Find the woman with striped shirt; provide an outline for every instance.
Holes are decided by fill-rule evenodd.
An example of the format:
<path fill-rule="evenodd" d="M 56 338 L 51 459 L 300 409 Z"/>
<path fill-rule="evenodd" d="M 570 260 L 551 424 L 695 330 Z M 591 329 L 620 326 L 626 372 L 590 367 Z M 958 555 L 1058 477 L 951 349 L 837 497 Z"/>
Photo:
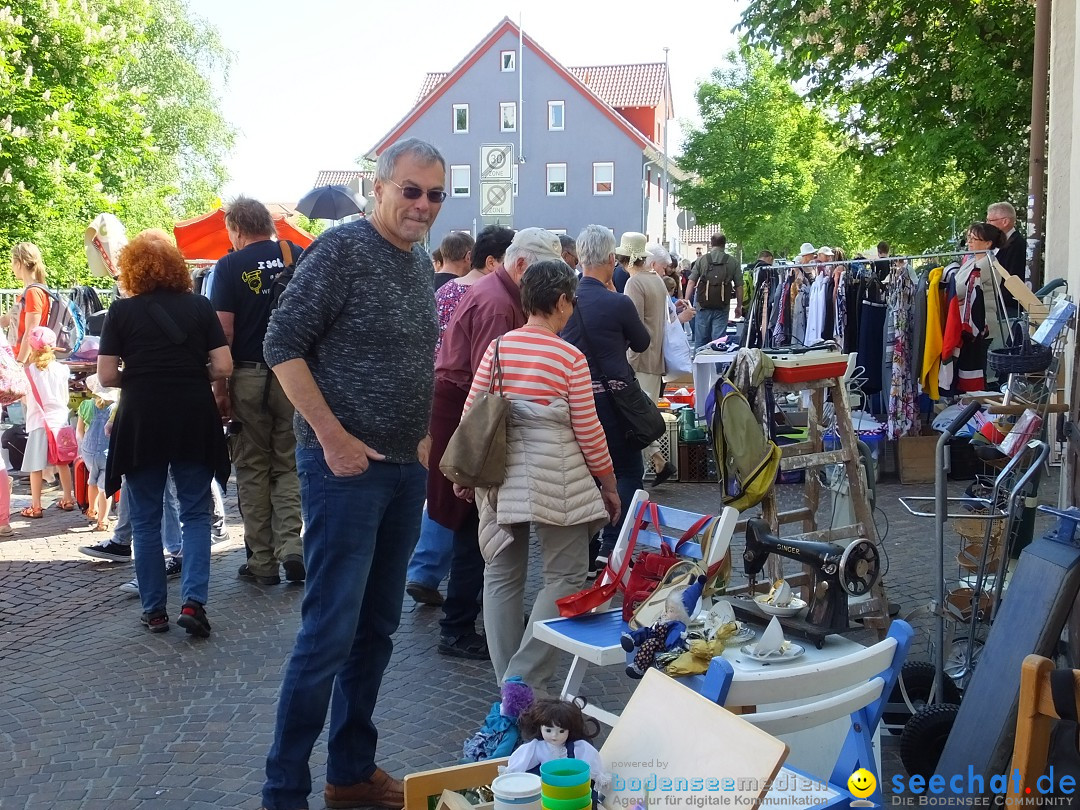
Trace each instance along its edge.
<path fill-rule="evenodd" d="M 525 326 L 491 342 L 478 368 L 465 407 L 466 412 L 479 392 L 493 389 L 512 402 L 507 434 L 507 472 L 502 486 L 475 491 L 480 517 L 480 546 L 486 562 L 483 607 L 488 648 L 499 684 L 515 674 L 534 687 L 540 687 L 555 672 L 557 649 L 533 639 L 531 629 L 533 622 L 558 616 L 555 601 L 582 589 L 588 569 L 589 539 L 604 523 L 618 519 L 619 500 L 603 428 L 597 419 L 588 365 L 582 352 L 557 336 L 573 312 L 577 278 L 565 262 L 545 261 L 531 265 L 522 278 L 521 302 L 528 319 Z M 543 562 L 543 587 L 535 599 L 527 629 L 521 623 L 531 533 L 539 539 Z M 473 492 L 454 487 L 460 497 L 473 497 Z"/>

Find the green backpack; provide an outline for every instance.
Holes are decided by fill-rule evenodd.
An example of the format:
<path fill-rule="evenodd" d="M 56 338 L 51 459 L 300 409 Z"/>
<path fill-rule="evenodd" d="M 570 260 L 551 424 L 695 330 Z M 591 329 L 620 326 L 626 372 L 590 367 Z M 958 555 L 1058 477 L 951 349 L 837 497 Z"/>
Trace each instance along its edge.
<path fill-rule="evenodd" d="M 767 435 L 743 393 L 729 379 L 721 378 L 715 384 L 712 395 L 714 405 L 710 419 L 713 447 L 723 504 L 741 512 L 758 504 L 775 483 L 780 463 L 781 451 L 778 445 Z"/>

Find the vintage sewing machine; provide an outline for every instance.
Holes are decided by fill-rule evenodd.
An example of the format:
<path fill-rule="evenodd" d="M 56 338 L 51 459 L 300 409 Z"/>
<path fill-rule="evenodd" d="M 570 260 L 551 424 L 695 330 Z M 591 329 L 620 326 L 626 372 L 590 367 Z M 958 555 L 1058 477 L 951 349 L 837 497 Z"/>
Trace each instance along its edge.
<path fill-rule="evenodd" d="M 745 570 L 752 594 L 758 577 L 771 553 L 800 562 L 811 568 L 810 598 L 806 616 L 808 623 L 833 633 L 848 630 L 848 596 L 859 596 L 868 593 L 880 577 L 880 558 L 876 545 L 865 539 L 858 539 L 846 546 L 834 543 L 787 539 L 771 535 L 769 523 L 759 519 L 751 519 L 747 522 L 745 550 L 743 556 Z"/>

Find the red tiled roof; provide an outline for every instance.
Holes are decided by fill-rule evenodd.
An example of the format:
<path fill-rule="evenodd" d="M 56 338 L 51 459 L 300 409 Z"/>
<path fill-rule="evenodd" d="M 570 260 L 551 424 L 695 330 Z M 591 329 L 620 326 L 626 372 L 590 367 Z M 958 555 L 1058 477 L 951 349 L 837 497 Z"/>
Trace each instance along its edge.
<path fill-rule="evenodd" d="M 374 172 L 362 170 L 322 170 L 318 174 L 313 188 L 321 187 L 331 185 L 348 185 L 351 181 L 359 179 L 366 179 L 372 183 L 374 180 Z"/>
<path fill-rule="evenodd" d="M 585 67 L 567 67 L 568 71 L 591 90 L 608 105 L 615 108 L 632 107 L 656 107 L 662 102 L 665 85 L 665 66 L 663 62 Z M 415 102 L 417 106 L 449 74 L 445 72 L 428 72 Z"/>
<path fill-rule="evenodd" d="M 578 79 L 612 107 L 655 107 L 662 102 L 665 88 L 665 63 L 650 63 L 568 68 Z"/>
<path fill-rule="evenodd" d="M 449 74 L 445 72 L 428 72 L 425 77 L 424 82 L 413 106 L 419 105 L 426 96 Z"/>

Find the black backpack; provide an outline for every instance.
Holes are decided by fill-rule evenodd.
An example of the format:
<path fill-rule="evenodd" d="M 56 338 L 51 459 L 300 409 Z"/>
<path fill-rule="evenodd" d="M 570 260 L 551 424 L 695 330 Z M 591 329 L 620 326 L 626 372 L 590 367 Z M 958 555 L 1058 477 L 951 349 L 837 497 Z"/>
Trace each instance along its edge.
<path fill-rule="evenodd" d="M 728 306 L 732 296 L 735 279 L 740 272 L 733 256 L 725 253 L 720 263 L 713 262 L 711 253 L 703 258 L 707 263 L 705 271 L 699 277 L 697 287 L 697 302 L 700 307 L 711 309 L 720 309 Z"/>

